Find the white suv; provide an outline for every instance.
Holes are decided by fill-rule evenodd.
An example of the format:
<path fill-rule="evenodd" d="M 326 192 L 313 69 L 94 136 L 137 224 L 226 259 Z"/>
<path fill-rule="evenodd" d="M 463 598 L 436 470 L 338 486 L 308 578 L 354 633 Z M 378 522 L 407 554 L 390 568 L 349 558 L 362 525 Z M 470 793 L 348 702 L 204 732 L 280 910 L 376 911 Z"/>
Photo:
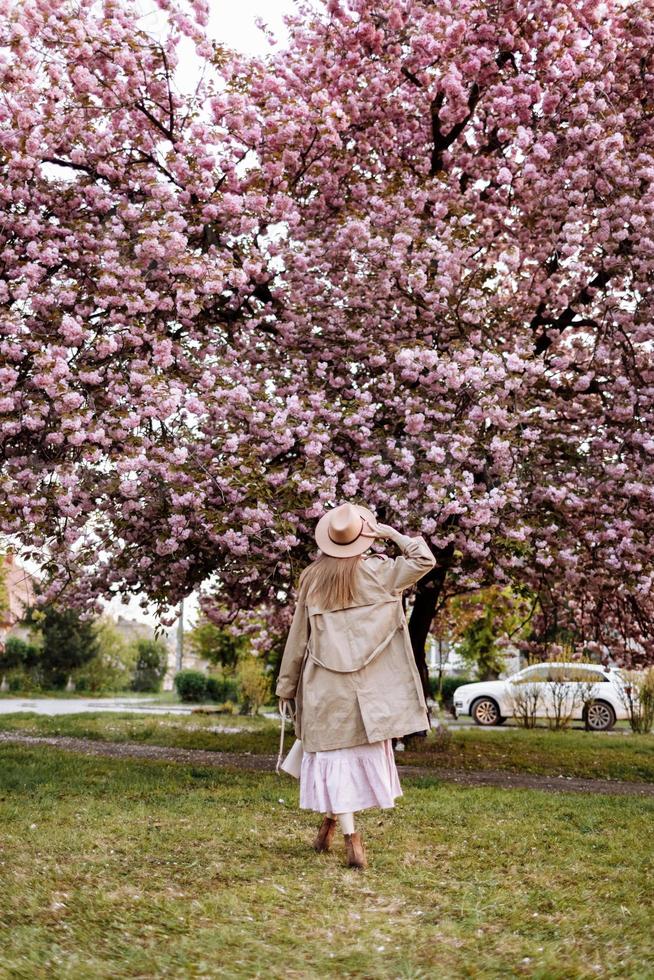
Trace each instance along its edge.
<path fill-rule="evenodd" d="M 618 670 L 598 665 L 570 662 L 548 662 L 527 667 L 508 679 L 465 684 L 455 689 L 453 701 L 456 716 L 469 714 L 478 725 L 485 726 L 501 725 L 508 717 L 519 715 L 526 710 L 531 711 L 534 717 L 584 720 L 590 729 L 596 731 L 610 730 L 617 720 L 627 719 L 628 713 L 621 697 L 622 681 Z"/>

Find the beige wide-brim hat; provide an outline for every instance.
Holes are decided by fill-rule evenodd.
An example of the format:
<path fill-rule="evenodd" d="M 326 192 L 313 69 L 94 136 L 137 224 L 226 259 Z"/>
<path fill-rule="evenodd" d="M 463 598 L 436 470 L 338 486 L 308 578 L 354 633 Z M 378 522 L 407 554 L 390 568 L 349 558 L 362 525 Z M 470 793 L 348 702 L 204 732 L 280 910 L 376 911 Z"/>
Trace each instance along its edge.
<path fill-rule="evenodd" d="M 315 539 L 321 551 L 329 556 L 345 558 L 361 554 L 371 546 L 376 536 L 372 530 L 377 522 L 373 513 L 366 506 L 344 503 L 323 515 L 315 528 Z"/>

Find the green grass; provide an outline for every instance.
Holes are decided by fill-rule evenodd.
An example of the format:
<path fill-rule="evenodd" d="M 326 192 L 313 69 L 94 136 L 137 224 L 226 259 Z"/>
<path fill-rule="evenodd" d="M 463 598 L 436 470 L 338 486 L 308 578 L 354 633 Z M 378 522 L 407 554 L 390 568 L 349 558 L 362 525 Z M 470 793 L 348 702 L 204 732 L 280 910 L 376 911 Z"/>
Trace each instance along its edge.
<path fill-rule="evenodd" d="M 439 742 L 433 735 L 425 742 L 424 751 L 405 753 L 402 761 L 429 766 L 439 766 L 473 770 L 499 770 L 547 775 L 558 775 L 654 782 L 654 735 L 608 734 L 571 730 L 567 731 L 525 730 L 516 728 L 505 731 L 474 729 L 453 732 L 451 741 L 440 751 L 433 751 Z"/>
<path fill-rule="evenodd" d="M 2 892 L 0 907 L 0 977 L 28 980 L 217 977 L 488 978 L 526 976 L 548 980 L 599 977 L 652 977 L 652 850 L 642 844 L 651 837 L 654 801 L 486 789 L 464 790 L 429 779 L 409 781 L 395 811 L 363 813 L 360 819 L 372 866 L 364 875 L 344 868 L 340 847 L 330 855 L 315 855 L 309 848 L 317 817 L 297 809 L 297 785 L 287 777 L 228 772 L 199 767 L 81 757 L 51 749 L 0 747 L 0 872 Z"/>
<path fill-rule="evenodd" d="M 50 716 L 27 713 L 0 715 L 0 730 L 15 730 L 27 734 L 62 735 L 106 741 L 126 742 L 126 741 L 188 749 L 199 749 L 241 752 L 270 753 L 277 752 L 279 740 L 279 723 L 260 717 L 246 717 L 226 714 L 160 715 L 142 715 L 131 713 L 86 712 L 78 714 Z M 241 730 L 232 732 L 212 731 L 221 728 Z M 290 747 L 292 741 L 287 724 L 287 742 Z"/>
<path fill-rule="evenodd" d="M 592 733 L 576 730 L 553 732 L 543 729 L 526 731 L 517 728 L 508 730 L 454 730 L 448 744 L 442 747 L 432 732 L 421 752 L 398 753 L 398 763 L 471 770 L 500 770 L 548 775 L 558 775 L 621 779 L 632 781 L 654 781 L 654 735 L 644 736 Z M 0 730 L 15 730 L 33 734 L 66 735 L 113 741 L 128 741 L 184 748 L 272 754 L 278 751 L 279 723 L 262 717 L 253 718 L 227 715 L 156 716 L 97 712 L 53 717 L 24 713 L 0 716 Z M 238 732 L 211 731 L 221 727 L 244 729 Z M 287 735 L 287 748 L 291 743 L 291 736 Z"/>

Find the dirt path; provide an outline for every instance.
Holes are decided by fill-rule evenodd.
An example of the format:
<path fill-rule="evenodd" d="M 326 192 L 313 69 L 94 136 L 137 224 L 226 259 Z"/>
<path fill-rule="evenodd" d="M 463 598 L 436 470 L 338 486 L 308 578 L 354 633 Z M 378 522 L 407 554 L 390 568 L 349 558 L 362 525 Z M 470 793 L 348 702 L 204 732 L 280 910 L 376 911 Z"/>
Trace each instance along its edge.
<path fill-rule="evenodd" d="M 68 751 L 94 756 L 165 761 L 251 771 L 274 772 L 276 759 L 272 755 L 237 753 L 167 747 L 128 742 L 107 742 L 63 736 L 53 737 L 24 735 L 18 733 L 0 732 L 0 743 L 39 746 L 45 745 Z M 400 775 L 422 778 L 429 777 L 468 787 L 487 786 L 499 788 L 532 789 L 551 792 L 567 792 L 654 797 L 654 784 L 602 779 L 536 775 L 495 770 L 486 771 L 476 770 L 471 771 L 410 765 L 399 765 Z"/>

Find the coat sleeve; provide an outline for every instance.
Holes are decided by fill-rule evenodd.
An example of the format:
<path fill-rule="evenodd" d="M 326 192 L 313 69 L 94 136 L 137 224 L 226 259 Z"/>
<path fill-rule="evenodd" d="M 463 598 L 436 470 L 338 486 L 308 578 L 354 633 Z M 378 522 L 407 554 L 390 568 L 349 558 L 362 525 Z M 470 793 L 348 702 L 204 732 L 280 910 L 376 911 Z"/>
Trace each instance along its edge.
<path fill-rule="evenodd" d="M 305 602 L 299 601 L 296 607 L 283 654 L 276 689 L 276 696 L 288 700 L 295 698 L 299 676 L 309 637 L 309 621 L 307 608 Z"/>
<path fill-rule="evenodd" d="M 434 567 L 436 560 L 423 537 L 412 537 L 398 533 L 393 539 L 403 555 L 395 559 L 381 562 L 377 572 L 379 581 L 390 591 L 400 592 L 412 586 Z"/>

